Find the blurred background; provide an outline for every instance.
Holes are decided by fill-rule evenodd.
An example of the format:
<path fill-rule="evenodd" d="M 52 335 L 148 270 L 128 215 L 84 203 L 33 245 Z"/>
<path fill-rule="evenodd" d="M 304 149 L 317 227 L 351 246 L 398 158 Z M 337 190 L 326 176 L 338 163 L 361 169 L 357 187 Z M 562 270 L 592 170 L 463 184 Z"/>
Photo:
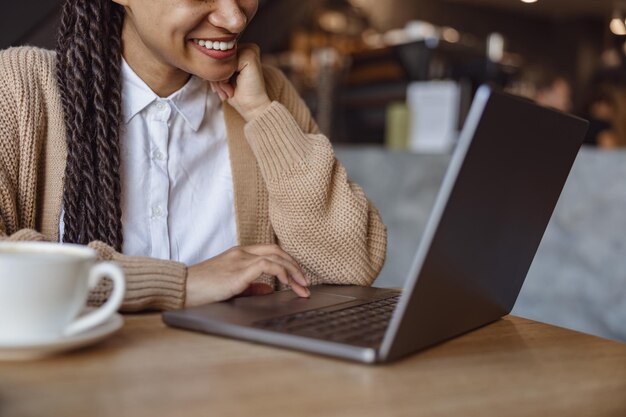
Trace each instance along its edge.
<path fill-rule="evenodd" d="M 543 0 L 525 3 L 519 0 L 393 0 L 384 2 L 369 0 L 316 0 L 305 2 L 270 0 L 265 3 L 248 38 L 260 41 L 269 61 L 283 68 L 305 97 L 323 130 L 336 142 L 382 144 L 395 148 L 423 149 L 430 146 L 419 142 L 433 139 L 416 137 L 420 133 L 403 114 L 414 110 L 419 113 L 420 94 L 446 95 L 446 88 L 459 106 L 455 128 L 460 127 L 473 93 L 481 83 L 492 83 L 512 92 L 536 99 L 542 103 L 592 119 L 593 124 L 587 144 L 614 147 L 626 144 L 626 126 L 621 109 L 626 104 L 623 70 L 625 51 L 624 4 L 608 0 Z M 441 91 L 422 90 L 419 83 L 434 80 L 453 81 L 460 91 L 454 94 L 449 91 L 453 86 L 440 85 Z M 407 96 L 413 83 L 418 95 L 407 103 Z"/>
<path fill-rule="evenodd" d="M 388 0 L 384 2 L 369 0 L 261 0 L 260 11 L 245 36 L 261 45 L 267 62 L 281 67 L 300 91 L 315 115 L 322 129 L 336 143 L 376 144 L 396 148 L 422 149 L 418 129 L 411 125 L 409 115 L 424 94 L 447 95 L 459 108 L 451 117 L 459 128 L 477 85 L 487 82 L 558 108 L 575 113 L 593 121 L 586 143 L 611 148 L 626 145 L 626 77 L 623 70 L 626 46 L 625 2 L 610 0 L 419 0 Z M 60 0 L 22 0 L 7 3 L 0 19 L 0 48 L 28 44 L 53 48 L 59 14 Z M 456 85 L 442 84 L 434 90 L 420 88 L 420 83 L 435 80 L 453 81 Z M 408 87 L 414 83 L 416 97 L 407 104 Z"/>
<path fill-rule="evenodd" d="M 626 147 L 626 2 L 609 0 L 260 0 L 260 11 L 247 32 L 246 39 L 261 44 L 265 62 L 280 67 L 299 90 L 323 130 L 335 145 L 338 157 L 379 208 L 389 229 L 389 257 L 376 285 L 398 287 L 403 284 L 456 139 L 477 87 L 486 83 L 590 120 L 590 129 L 516 305 L 514 314 L 626 342 Z M 0 48 L 26 44 L 54 48 L 60 0 L 23 0 L 5 3 L 0 19 Z"/>

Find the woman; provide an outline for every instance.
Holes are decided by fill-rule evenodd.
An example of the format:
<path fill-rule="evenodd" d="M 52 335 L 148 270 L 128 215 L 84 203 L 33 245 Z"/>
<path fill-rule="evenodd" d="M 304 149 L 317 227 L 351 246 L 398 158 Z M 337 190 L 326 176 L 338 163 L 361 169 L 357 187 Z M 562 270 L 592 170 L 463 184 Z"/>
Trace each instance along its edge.
<path fill-rule="evenodd" d="M 349 182 L 327 139 L 320 135 L 304 104 L 280 72 L 261 66 L 257 46 L 238 44 L 239 37 L 256 12 L 259 0 L 67 0 L 64 5 L 56 53 L 33 48 L 14 48 L 0 53 L 0 231 L 6 239 L 59 241 L 91 245 L 102 259 L 118 261 L 128 277 L 123 311 L 176 308 L 223 300 L 241 294 L 262 294 L 290 286 L 300 297 L 309 295 L 308 285 L 323 283 L 370 285 L 380 270 L 385 258 L 386 232 L 379 215 L 358 186 Z M 105 284 L 91 293 L 92 304 L 104 302 L 110 290 Z"/>

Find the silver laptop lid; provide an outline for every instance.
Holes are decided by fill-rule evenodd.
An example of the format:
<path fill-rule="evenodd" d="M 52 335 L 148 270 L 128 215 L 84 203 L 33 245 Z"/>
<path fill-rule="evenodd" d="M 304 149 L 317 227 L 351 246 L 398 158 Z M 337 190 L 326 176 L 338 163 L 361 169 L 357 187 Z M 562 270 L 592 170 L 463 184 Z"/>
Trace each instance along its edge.
<path fill-rule="evenodd" d="M 497 320 L 511 311 L 583 140 L 587 127 L 587 121 L 539 106 L 530 101 L 496 92 L 484 86 L 478 90 L 421 241 L 400 302 L 383 341 L 379 361 L 391 360 Z"/>

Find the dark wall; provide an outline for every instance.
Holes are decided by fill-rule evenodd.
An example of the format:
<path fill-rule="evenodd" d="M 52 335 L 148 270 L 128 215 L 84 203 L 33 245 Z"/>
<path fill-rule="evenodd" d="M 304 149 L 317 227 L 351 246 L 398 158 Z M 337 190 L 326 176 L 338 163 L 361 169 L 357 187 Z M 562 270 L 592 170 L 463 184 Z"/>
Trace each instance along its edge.
<path fill-rule="evenodd" d="M 284 50 L 289 48 L 290 34 L 308 20 L 311 15 L 325 0 L 269 0 L 260 4 L 259 12 L 245 33 L 244 41 L 253 41 L 259 44 L 263 51 L 270 52 Z"/>
<path fill-rule="evenodd" d="M 569 76 L 578 87 L 584 85 L 590 77 L 599 58 L 605 39 L 606 21 L 587 19 L 558 19 L 537 17 L 483 7 L 452 4 L 438 0 L 355 0 L 371 15 L 373 23 L 381 30 L 403 26 L 408 20 L 417 19 L 429 21 L 438 25 L 448 25 L 484 38 L 491 32 L 498 31 L 506 36 L 509 50 L 520 54 L 532 63 L 546 64 Z M 0 18 L 0 49 L 10 46 L 28 44 L 50 48 L 54 47 L 59 14 L 60 0 L 20 0 L 5 2 Z M 326 0 L 269 0 L 261 2 L 259 14 L 249 29 L 246 38 L 259 42 L 265 51 L 274 51 L 287 47 L 290 32 L 306 21 L 311 12 Z"/>
<path fill-rule="evenodd" d="M 57 23 L 59 16 L 60 0 L 25 0 L 13 1 L 5 0 L 2 5 L 2 13 L 0 13 L 0 50 L 10 46 L 24 45 L 26 44 L 50 48 L 54 47 L 56 40 Z"/>

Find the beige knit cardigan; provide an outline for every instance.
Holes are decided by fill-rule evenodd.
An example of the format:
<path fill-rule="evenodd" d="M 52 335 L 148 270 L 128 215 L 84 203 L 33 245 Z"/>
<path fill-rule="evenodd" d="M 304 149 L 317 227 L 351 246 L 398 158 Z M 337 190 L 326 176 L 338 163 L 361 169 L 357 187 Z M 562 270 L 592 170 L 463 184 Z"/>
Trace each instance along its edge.
<path fill-rule="evenodd" d="M 277 69 L 265 68 L 266 84 L 272 103 L 264 113 L 247 124 L 231 106 L 225 104 L 225 116 L 232 169 L 238 244 L 277 243 L 297 260 L 313 284 L 326 283 L 370 285 L 383 266 L 386 250 L 386 230 L 377 211 L 359 186 L 349 181 L 343 166 L 336 160 L 329 140 L 320 134 L 306 107 L 294 89 Z M 55 80 L 55 52 L 29 47 L 21 47 L 0 51 L 0 238 L 12 240 L 37 240 L 58 241 L 59 225 L 66 159 L 66 138 L 59 92 Z M 113 260 L 121 265 L 126 275 L 127 289 L 121 310 L 172 309 L 184 306 L 187 266 L 178 262 L 122 255 L 101 242 L 91 242 L 102 260 Z M 92 292 L 90 302 L 102 303 L 111 291 L 105 283 Z M 263 281 L 276 286 L 274 278 L 264 276 Z"/>

